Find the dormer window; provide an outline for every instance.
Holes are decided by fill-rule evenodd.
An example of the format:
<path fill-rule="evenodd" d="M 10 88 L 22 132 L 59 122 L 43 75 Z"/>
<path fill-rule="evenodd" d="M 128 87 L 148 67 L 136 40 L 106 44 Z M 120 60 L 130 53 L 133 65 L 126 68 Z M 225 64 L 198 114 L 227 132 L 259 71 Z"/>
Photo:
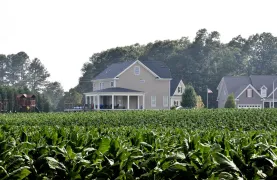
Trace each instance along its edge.
<path fill-rule="evenodd" d="M 264 97 L 262 98 L 267 97 L 267 88 L 264 86 L 262 86 L 261 89 L 261 96 Z"/>
<path fill-rule="evenodd" d="M 182 93 L 182 87 L 178 87 L 178 93 Z"/>
<path fill-rule="evenodd" d="M 247 89 L 247 96 L 248 98 L 253 97 L 253 90 L 251 89 Z"/>
<path fill-rule="evenodd" d="M 136 75 L 140 75 L 140 66 L 135 66 L 134 69 L 134 74 Z"/>

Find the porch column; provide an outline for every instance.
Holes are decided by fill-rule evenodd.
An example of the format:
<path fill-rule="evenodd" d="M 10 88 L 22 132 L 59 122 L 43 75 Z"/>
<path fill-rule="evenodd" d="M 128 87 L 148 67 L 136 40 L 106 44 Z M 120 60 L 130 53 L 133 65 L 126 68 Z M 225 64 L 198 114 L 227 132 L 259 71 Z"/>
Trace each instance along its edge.
<path fill-rule="evenodd" d="M 129 94 L 127 97 L 127 109 L 129 109 Z"/>
<path fill-rule="evenodd" d="M 87 104 L 87 95 L 85 95 L 85 104 Z"/>
<path fill-rule="evenodd" d="M 88 96 L 90 97 L 90 101 L 89 99 L 91 105 L 92 103 L 92 96 Z"/>
<path fill-rule="evenodd" d="M 97 95 L 97 102 L 98 106 L 97 108 L 99 111 L 100 107 L 100 95 Z"/>
<path fill-rule="evenodd" d="M 114 95 L 112 95 L 112 109 L 114 109 Z"/>
<path fill-rule="evenodd" d="M 140 109 L 139 103 L 140 104 L 139 100 L 140 96 L 137 96 L 137 107 L 138 105 L 137 109 Z"/>

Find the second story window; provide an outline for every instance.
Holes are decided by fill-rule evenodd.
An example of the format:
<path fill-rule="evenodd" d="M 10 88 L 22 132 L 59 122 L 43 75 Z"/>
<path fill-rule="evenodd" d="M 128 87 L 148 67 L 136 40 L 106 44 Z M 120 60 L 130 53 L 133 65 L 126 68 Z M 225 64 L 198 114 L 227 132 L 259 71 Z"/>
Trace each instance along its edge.
<path fill-rule="evenodd" d="M 248 98 L 253 97 L 253 90 L 251 89 L 247 89 L 247 97 L 250 97 Z"/>
<path fill-rule="evenodd" d="M 267 97 L 267 90 L 264 86 L 261 88 L 261 92 L 260 92 L 262 97 Z"/>
<path fill-rule="evenodd" d="M 134 69 L 134 74 L 136 75 L 140 75 L 140 66 L 135 66 Z"/>
<path fill-rule="evenodd" d="M 110 84 L 111 87 L 114 87 L 114 81 L 111 81 Z"/>
<path fill-rule="evenodd" d="M 100 82 L 100 90 L 104 88 L 104 82 Z"/>
<path fill-rule="evenodd" d="M 93 90 L 94 92 L 96 89 L 96 84 L 94 82 L 92 86 Z"/>
<path fill-rule="evenodd" d="M 178 87 L 178 93 L 182 93 L 182 87 Z"/>

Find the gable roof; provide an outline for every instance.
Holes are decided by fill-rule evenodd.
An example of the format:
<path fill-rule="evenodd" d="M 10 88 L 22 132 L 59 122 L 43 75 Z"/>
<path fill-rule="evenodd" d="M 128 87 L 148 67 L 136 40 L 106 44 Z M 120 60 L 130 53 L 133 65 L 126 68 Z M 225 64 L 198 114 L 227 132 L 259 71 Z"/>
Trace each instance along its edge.
<path fill-rule="evenodd" d="M 264 86 L 266 87 L 268 91 L 268 96 L 273 90 L 273 82 L 276 78 L 277 79 L 277 75 L 251 75 L 249 76 L 227 76 L 223 77 L 227 90 L 229 94 L 234 93 L 235 98 L 236 97 L 250 84 L 257 90 L 261 90 L 259 89 Z M 277 86 L 277 81 L 276 82 L 276 88 Z"/>
<path fill-rule="evenodd" d="M 114 63 L 109 66 L 103 71 L 96 76 L 93 80 L 102 79 L 114 78 L 125 70 L 137 61 L 135 60 L 131 60 L 133 61 L 126 61 L 122 62 Z M 161 78 L 171 78 L 171 74 L 170 70 L 166 64 L 160 61 L 138 61 L 140 62 L 144 65 L 151 71 L 157 75 Z"/>
<path fill-rule="evenodd" d="M 181 80 L 182 79 L 172 79 L 170 82 L 170 96 L 173 96 L 174 93 Z"/>
<path fill-rule="evenodd" d="M 141 61 L 141 62 L 156 74 L 161 78 L 171 78 L 171 73 L 169 68 L 165 63 L 161 61 L 156 61 L 152 60 L 150 61 Z"/>
<path fill-rule="evenodd" d="M 116 76 L 121 72 L 127 68 L 135 62 L 135 60 L 131 61 L 126 61 L 122 62 L 114 63 L 109 66 L 103 71 L 96 76 L 96 77 L 92 79 L 94 80 L 101 79 L 116 78 L 114 77 Z"/>
<path fill-rule="evenodd" d="M 264 84 L 264 87 L 265 85 L 268 91 L 268 96 L 273 90 L 273 82 L 277 77 L 276 75 L 252 75 L 250 76 L 252 83 L 253 87 L 257 89 L 258 91 Z M 276 84 L 277 86 L 276 80 L 275 82 L 275 86 L 277 87 Z"/>
<path fill-rule="evenodd" d="M 222 79 L 224 79 L 224 83 L 225 83 L 228 93 L 229 94 L 233 93 L 236 98 L 239 94 L 240 94 L 243 89 L 250 84 L 251 84 L 249 77 L 245 76 L 226 76 Z"/>

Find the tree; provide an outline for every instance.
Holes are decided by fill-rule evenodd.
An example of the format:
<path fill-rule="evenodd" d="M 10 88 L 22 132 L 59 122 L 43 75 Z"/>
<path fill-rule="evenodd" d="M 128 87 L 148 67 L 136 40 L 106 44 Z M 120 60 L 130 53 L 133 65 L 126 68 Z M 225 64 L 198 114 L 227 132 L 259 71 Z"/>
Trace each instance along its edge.
<path fill-rule="evenodd" d="M 11 54 L 7 56 L 6 69 L 6 73 L 9 84 L 13 86 L 20 86 L 24 83 L 26 83 L 27 77 L 27 68 L 29 64 L 29 56 L 24 52 L 20 52 L 16 54 Z"/>
<path fill-rule="evenodd" d="M 0 85 L 4 85 L 8 82 L 6 81 L 7 75 L 6 69 L 7 67 L 7 59 L 6 55 L 0 54 Z"/>
<path fill-rule="evenodd" d="M 197 95 L 197 109 L 199 109 L 204 108 L 204 104 L 200 95 Z"/>
<path fill-rule="evenodd" d="M 28 68 L 29 74 L 28 81 L 29 87 L 33 93 L 37 91 L 39 91 L 43 89 L 46 83 L 46 79 L 51 76 L 50 75 L 47 70 L 44 66 L 39 59 L 35 58 L 30 64 L 30 65 Z"/>
<path fill-rule="evenodd" d="M 63 96 L 64 95 L 64 91 L 60 83 L 58 82 L 49 82 L 48 84 L 47 82 L 45 89 L 43 91 L 44 96 L 48 99 L 50 105 L 50 109 L 55 111 L 59 102 Z"/>
<path fill-rule="evenodd" d="M 187 85 L 183 94 L 182 93 L 182 97 L 181 106 L 185 108 L 195 108 L 197 105 L 197 95 L 194 89 L 191 85 Z"/>
<path fill-rule="evenodd" d="M 225 104 L 225 108 L 235 108 L 236 107 L 235 102 L 234 95 L 232 94 L 230 94 L 227 99 L 226 103 Z"/>

